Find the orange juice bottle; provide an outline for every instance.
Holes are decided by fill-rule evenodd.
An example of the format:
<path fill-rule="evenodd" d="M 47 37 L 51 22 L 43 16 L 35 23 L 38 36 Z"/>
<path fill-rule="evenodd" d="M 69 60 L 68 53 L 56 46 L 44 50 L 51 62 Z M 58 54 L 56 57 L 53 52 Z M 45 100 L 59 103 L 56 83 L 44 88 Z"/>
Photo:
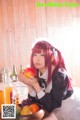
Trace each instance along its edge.
<path fill-rule="evenodd" d="M 4 94 L 2 90 L 0 90 L 0 113 L 1 111 L 1 105 L 4 104 Z"/>
<path fill-rule="evenodd" d="M 0 85 L 0 113 L 1 111 L 1 105 L 4 104 L 4 94 L 3 89 L 4 91 L 4 86 L 1 80 Z"/>
<path fill-rule="evenodd" d="M 2 82 L 3 86 L 4 100 L 4 104 L 11 104 L 12 102 L 12 85 L 10 79 L 8 75 L 8 72 L 6 68 L 3 68 L 2 73 Z"/>
<path fill-rule="evenodd" d="M 12 87 L 10 86 L 6 86 L 4 89 L 4 103 L 7 104 L 11 104 L 12 102 Z"/>

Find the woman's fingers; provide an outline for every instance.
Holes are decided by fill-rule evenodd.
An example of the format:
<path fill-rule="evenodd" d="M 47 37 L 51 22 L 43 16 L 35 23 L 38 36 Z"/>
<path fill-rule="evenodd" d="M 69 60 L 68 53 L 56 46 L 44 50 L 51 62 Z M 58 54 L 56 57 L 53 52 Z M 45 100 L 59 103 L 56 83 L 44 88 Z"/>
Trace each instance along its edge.
<path fill-rule="evenodd" d="M 19 74 L 18 77 L 19 81 L 24 82 L 26 84 L 28 84 L 29 80 L 29 79 L 22 74 Z"/>
<path fill-rule="evenodd" d="M 36 79 L 35 78 L 31 76 L 30 78 L 25 77 L 24 75 L 20 73 L 18 76 L 19 81 L 20 81 L 28 85 L 31 85 L 32 86 L 35 81 L 36 83 Z"/>

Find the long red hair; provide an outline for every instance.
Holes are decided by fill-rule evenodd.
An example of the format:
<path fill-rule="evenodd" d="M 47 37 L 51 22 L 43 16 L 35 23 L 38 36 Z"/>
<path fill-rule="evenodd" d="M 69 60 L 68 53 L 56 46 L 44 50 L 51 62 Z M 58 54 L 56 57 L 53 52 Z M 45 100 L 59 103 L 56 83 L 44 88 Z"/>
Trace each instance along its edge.
<path fill-rule="evenodd" d="M 54 68 L 53 75 L 55 73 L 56 69 L 59 69 L 57 68 L 62 67 L 66 69 L 65 66 L 64 60 L 62 56 L 60 51 L 54 47 L 49 43 L 45 41 L 41 41 L 37 42 L 34 46 L 32 50 L 31 59 L 31 67 L 35 69 L 37 72 L 38 74 L 38 69 L 36 69 L 33 63 L 33 57 L 34 53 L 40 53 L 42 49 L 45 55 L 45 66 L 47 66 L 48 70 L 48 75 L 47 82 L 50 82 L 51 80 L 51 75 L 52 77 L 51 72 L 51 65 L 55 65 L 55 70 Z M 51 58 L 54 57 L 54 60 Z"/>

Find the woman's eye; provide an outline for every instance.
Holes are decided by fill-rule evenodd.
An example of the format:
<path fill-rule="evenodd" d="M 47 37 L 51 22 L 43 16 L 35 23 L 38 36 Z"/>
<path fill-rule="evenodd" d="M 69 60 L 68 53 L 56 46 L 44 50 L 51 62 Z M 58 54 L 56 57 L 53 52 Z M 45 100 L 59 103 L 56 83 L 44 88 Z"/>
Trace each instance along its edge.
<path fill-rule="evenodd" d="M 46 56 L 43 54 L 41 54 L 41 56 Z"/>
<path fill-rule="evenodd" d="M 32 55 L 35 56 L 37 56 L 37 54 Z"/>
<path fill-rule="evenodd" d="M 33 54 L 33 56 L 38 56 L 38 54 L 34 53 L 36 54 Z M 40 57 L 41 56 L 46 56 L 43 54 L 39 54 Z"/>

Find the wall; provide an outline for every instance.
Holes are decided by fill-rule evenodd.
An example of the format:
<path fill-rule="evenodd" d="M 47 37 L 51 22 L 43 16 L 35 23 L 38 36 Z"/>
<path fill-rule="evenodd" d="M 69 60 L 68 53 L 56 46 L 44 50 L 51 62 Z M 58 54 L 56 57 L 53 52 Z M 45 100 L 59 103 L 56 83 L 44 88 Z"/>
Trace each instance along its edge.
<path fill-rule="evenodd" d="M 57 47 L 62 50 L 65 57 L 68 70 L 73 78 L 75 82 L 75 85 L 80 86 L 79 73 L 80 75 L 80 65 L 79 58 L 76 58 L 78 61 L 76 62 L 75 60 L 75 55 L 73 55 L 74 52 L 72 51 L 76 48 L 72 47 L 74 42 L 71 40 L 72 39 L 73 39 L 73 32 L 72 34 L 72 38 L 71 39 L 68 40 L 72 42 L 71 46 L 67 46 L 72 50 L 70 52 L 66 50 L 66 40 L 67 35 L 67 31 L 69 36 L 70 35 L 68 31 L 68 30 L 72 28 L 70 25 L 74 20 L 77 22 L 74 24 L 78 26 L 80 18 L 80 6 L 76 7 L 37 7 L 36 4 L 37 2 L 44 3 L 52 2 L 56 2 L 57 0 L 0 0 L 0 69 L 5 66 L 10 68 L 11 70 L 14 63 L 19 71 L 19 65 L 23 65 L 23 67 L 26 67 L 29 62 L 31 50 L 32 43 L 34 43 L 36 38 L 40 37 L 49 38 L 50 38 L 53 45 Z M 60 32 L 62 36 L 63 35 L 64 29 L 62 28 L 66 27 L 65 28 L 66 33 L 62 39 L 61 35 L 59 38 Z M 75 0 L 67 0 L 68 4 L 69 3 L 72 3 L 77 1 Z M 58 0 L 58 3 L 59 2 L 64 3 L 66 0 Z M 80 5 L 79 1 L 78 2 L 77 0 L 78 5 Z M 66 28 L 68 25 L 68 29 Z M 76 35 L 75 38 L 76 40 Z"/>

